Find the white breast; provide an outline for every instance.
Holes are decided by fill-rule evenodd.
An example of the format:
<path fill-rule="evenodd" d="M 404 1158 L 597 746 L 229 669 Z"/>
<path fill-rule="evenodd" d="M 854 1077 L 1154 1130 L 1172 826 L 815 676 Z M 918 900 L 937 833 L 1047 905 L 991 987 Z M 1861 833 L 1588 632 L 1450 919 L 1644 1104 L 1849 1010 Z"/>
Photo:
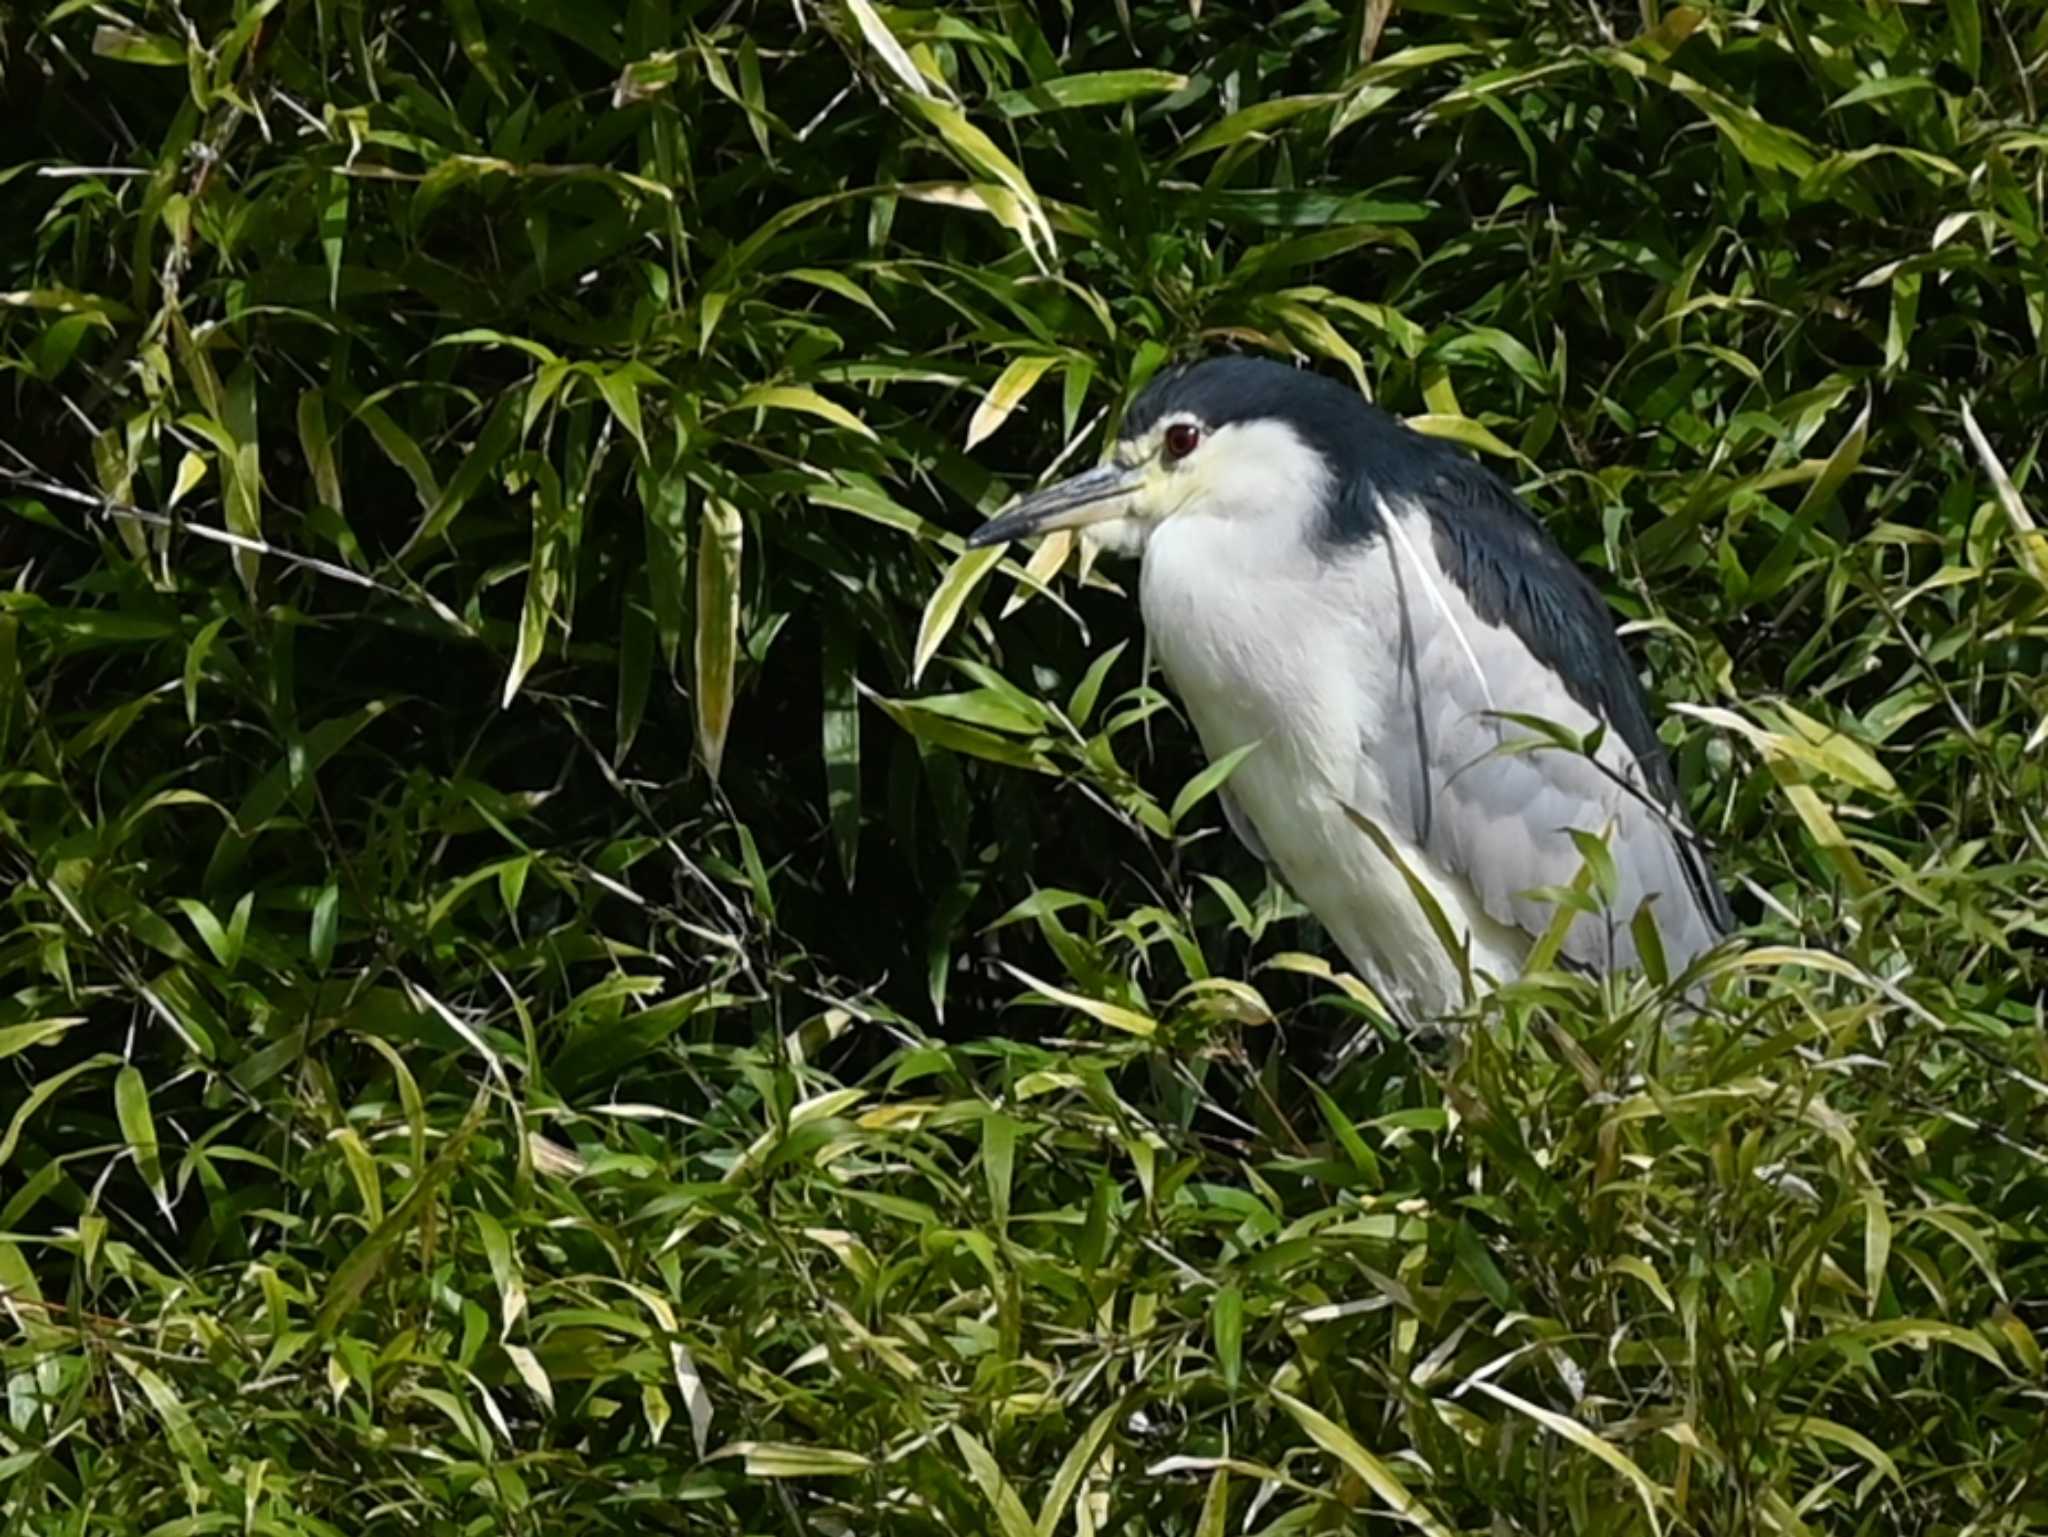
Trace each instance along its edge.
<path fill-rule="evenodd" d="M 1500 977 L 1513 976 L 1528 941 L 1484 915 L 1467 884 L 1436 865 L 1405 834 L 1413 819 L 1391 803 L 1386 777 L 1374 767 L 1382 752 L 1413 751 L 1413 701 L 1401 696 L 1396 631 L 1399 600 L 1389 548 L 1383 541 L 1331 564 L 1317 554 L 1315 543 L 1267 516 L 1220 516 L 1204 507 L 1171 517 L 1151 535 L 1142 560 L 1141 605 L 1152 647 L 1213 760 L 1252 740 L 1261 744 L 1236 770 L 1229 787 L 1288 884 L 1321 921 L 1355 968 L 1407 1013 L 1426 1020 L 1461 1004 L 1463 983 L 1402 876 L 1344 813 L 1347 803 L 1385 830 L 1412 872 L 1428 885 L 1453 926 L 1471 935 L 1473 969 Z"/>

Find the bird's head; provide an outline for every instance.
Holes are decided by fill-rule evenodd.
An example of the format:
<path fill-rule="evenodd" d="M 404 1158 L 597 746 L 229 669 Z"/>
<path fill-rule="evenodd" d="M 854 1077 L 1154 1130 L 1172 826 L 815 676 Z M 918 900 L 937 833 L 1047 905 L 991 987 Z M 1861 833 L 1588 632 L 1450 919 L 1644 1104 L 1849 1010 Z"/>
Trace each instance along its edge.
<path fill-rule="evenodd" d="M 1153 380 L 1130 407 L 1109 457 L 1097 467 L 1032 492 L 975 532 L 967 542 L 977 548 L 1063 529 L 1089 528 L 1100 543 L 1127 553 L 1140 553 L 1153 533 L 1171 518 L 1190 515 L 1299 521 L 1327 515 L 1334 486 L 1345 477 L 1373 429 L 1372 414 L 1358 394 L 1318 375 L 1262 359 L 1219 357 L 1174 369 Z"/>

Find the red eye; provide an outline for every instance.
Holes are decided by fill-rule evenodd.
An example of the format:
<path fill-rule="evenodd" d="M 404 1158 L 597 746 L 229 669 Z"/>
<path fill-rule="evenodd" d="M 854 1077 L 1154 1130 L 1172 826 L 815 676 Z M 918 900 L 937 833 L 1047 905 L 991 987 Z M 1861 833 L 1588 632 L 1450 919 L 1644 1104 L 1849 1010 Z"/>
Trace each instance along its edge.
<path fill-rule="evenodd" d="M 1166 427 L 1164 442 L 1167 457 L 1171 460 L 1181 460 L 1193 452 L 1200 442 L 1201 435 L 1199 427 L 1187 422 L 1177 422 Z"/>

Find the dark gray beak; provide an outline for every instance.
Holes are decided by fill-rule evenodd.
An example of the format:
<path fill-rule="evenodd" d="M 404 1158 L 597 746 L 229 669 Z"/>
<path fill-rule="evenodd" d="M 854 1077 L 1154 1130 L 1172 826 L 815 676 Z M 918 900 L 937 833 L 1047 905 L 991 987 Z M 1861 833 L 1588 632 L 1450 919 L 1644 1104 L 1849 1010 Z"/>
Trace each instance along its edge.
<path fill-rule="evenodd" d="M 1112 461 L 1029 494 L 969 536 L 968 548 L 979 548 L 1103 521 L 1122 513 L 1127 499 L 1145 483 L 1144 466 L 1123 466 Z"/>

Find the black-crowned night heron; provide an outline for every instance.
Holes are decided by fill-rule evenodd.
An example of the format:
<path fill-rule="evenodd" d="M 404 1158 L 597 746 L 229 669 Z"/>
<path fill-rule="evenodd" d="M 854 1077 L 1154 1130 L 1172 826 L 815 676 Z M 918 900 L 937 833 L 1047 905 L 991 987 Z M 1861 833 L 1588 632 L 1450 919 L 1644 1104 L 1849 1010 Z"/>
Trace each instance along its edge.
<path fill-rule="evenodd" d="M 1267 360 L 1219 357 L 1162 374 L 1133 403 L 1108 462 L 1027 496 L 972 536 L 976 547 L 1084 525 L 1107 548 L 1141 556 L 1140 603 L 1152 650 L 1213 760 L 1255 742 L 1223 790 L 1231 826 L 1317 916 L 1355 968 L 1413 1025 L 1428 1026 L 1466 1003 L 1468 973 L 1479 987 L 1515 976 L 1557 912 L 1555 896 L 1587 867 L 1574 830 L 1604 839 L 1613 861 L 1613 901 L 1573 918 L 1560 950 L 1565 961 L 1600 972 L 1639 961 L 1632 921 L 1647 902 L 1673 973 L 1714 944 L 1731 923 L 1609 611 L 1597 590 L 1499 478 L 1451 446 L 1417 434 L 1335 382 Z M 1410 881 L 1425 887 L 1465 956 L 1454 955 Z"/>

